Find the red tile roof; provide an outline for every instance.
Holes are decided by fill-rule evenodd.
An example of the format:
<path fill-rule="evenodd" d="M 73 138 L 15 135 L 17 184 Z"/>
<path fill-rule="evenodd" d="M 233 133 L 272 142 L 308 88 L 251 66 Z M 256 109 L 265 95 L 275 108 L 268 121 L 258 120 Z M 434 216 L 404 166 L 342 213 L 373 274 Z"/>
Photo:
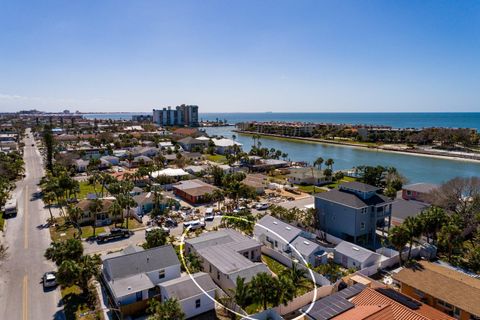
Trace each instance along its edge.
<path fill-rule="evenodd" d="M 351 300 L 356 305 L 355 309 L 359 306 L 384 305 L 389 305 L 392 311 L 393 318 L 387 318 L 385 319 L 400 320 L 453 320 L 455 319 L 429 306 L 424 304 L 417 310 L 413 310 L 402 304 L 394 300 L 371 288 L 367 288 Z"/>

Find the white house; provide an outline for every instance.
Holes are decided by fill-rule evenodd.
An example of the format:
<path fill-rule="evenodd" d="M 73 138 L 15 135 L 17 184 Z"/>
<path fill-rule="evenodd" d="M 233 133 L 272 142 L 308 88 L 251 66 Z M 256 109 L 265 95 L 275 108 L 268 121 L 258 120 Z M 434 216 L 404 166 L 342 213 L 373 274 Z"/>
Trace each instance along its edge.
<path fill-rule="evenodd" d="M 85 172 L 87 169 L 89 162 L 89 161 L 81 159 L 79 159 L 75 161 L 75 166 L 77 170 L 77 172 Z"/>
<path fill-rule="evenodd" d="M 303 231 L 298 228 L 284 222 L 276 218 L 269 215 L 264 215 L 257 223 L 254 228 L 254 238 L 261 242 L 266 246 L 282 253 L 288 252 L 292 251 L 289 245 L 294 239 L 303 234 Z"/>
<path fill-rule="evenodd" d="M 195 283 L 189 275 L 185 275 L 181 277 L 164 282 L 158 285 L 161 295 L 161 301 L 173 298 L 177 299 L 187 319 L 215 309 L 215 304 L 215 292 L 217 287 L 208 274 L 203 272 L 199 272 L 191 275 L 195 279 Z"/>
<path fill-rule="evenodd" d="M 295 258 L 303 264 L 302 257 L 309 264 L 314 267 L 318 266 L 318 265 L 327 263 L 327 259 L 328 253 L 318 244 L 309 239 L 299 236 L 291 244 L 299 253 L 299 254 L 294 250 L 292 250 L 292 254 L 294 258 Z"/>
<path fill-rule="evenodd" d="M 380 263 L 381 255 L 377 253 L 364 248 L 354 244 L 346 241 L 342 241 L 335 247 L 334 252 L 334 259 L 335 263 L 339 264 L 347 268 L 352 268 L 361 269 L 369 267 Z"/>
<path fill-rule="evenodd" d="M 235 141 L 231 139 L 224 138 L 216 139 L 218 138 L 213 138 L 211 139 L 215 145 L 216 153 L 221 154 L 223 154 L 230 153 L 234 145 L 242 146 L 242 144 Z"/>

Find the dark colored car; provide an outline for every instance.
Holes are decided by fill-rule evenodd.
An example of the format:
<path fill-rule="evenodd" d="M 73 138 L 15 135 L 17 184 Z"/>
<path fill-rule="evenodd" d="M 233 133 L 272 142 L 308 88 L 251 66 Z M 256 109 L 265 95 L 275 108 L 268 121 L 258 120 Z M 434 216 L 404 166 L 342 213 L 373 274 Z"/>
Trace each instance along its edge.
<path fill-rule="evenodd" d="M 127 229 L 117 228 L 112 228 L 109 233 L 102 233 L 97 236 L 97 241 L 100 242 L 107 242 L 111 240 L 123 238 L 127 238 L 134 234 L 133 233 L 133 232 Z"/>

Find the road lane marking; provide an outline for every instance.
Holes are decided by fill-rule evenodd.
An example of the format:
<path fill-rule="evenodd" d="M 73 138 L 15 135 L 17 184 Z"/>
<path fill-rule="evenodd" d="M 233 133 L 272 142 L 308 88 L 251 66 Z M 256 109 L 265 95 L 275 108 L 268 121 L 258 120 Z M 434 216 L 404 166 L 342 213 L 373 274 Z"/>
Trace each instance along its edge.
<path fill-rule="evenodd" d="M 26 185 L 24 191 L 24 234 L 24 249 L 28 249 L 28 205 L 27 201 L 28 189 L 28 185 Z"/>
<path fill-rule="evenodd" d="M 28 320 L 28 277 L 26 274 L 23 279 L 23 320 Z"/>

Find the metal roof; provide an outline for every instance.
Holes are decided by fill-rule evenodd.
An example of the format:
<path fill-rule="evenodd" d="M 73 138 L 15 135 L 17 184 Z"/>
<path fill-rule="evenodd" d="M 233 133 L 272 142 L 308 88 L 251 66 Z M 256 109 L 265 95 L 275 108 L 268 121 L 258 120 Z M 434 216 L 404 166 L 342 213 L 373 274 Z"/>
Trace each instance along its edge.
<path fill-rule="evenodd" d="M 298 228 L 284 222 L 276 218 L 269 215 L 266 215 L 260 219 L 256 224 L 267 228 L 265 229 L 259 226 L 255 226 L 256 229 L 261 231 L 261 233 L 267 234 L 271 231 L 275 232 L 282 237 L 289 243 L 303 232 Z"/>
<path fill-rule="evenodd" d="M 197 284 L 196 285 L 189 275 L 185 275 L 179 278 L 173 279 L 159 284 L 158 286 L 164 289 L 167 293 L 169 298 L 173 297 L 181 301 L 182 300 L 199 295 L 203 293 L 199 286 L 205 291 L 208 292 L 216 289 L 217 287 L 208 274 L 203 272 L 199 272 L 191 275 L 195 280 Z M 214 294 L 210 297 L 214 298 Z"/>

